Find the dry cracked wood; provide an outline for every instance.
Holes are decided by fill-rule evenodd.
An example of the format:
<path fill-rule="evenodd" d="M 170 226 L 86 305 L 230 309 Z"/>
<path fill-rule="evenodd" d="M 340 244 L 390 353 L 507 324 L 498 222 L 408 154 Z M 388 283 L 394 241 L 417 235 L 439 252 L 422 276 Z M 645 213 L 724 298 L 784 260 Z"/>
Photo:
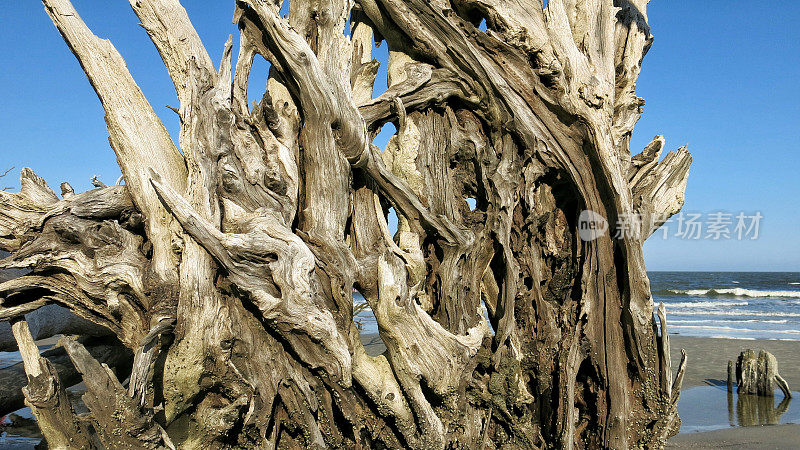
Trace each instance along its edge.
<path fill-rule="evenodd" d="M 26 403 L 31 409 L 43 434 L 47 441 L 48 447 L 55 448 L 94 448 L 88 428 L 79 421 L 73 410 L 60 379 L 53 365 L 46 359 L 40 356 L 38 348 L 34 342 L 27 325 L 24 320 L 13 322 L 12 329 L 18 344 L 28 378 L 28 385 L 22 389 L 26 399 Z"/>
<path fill-rule="evenodd" d="M 778 362 L 774 355 L 766 351 L 760 350 L 757 356 L 754 350 L 749 349 L 740 353 L 736 362 L 736 373 L 737 393 L 773 397 L 776 383 L 783 393 L 785 398 L 792 398 L 791 392 L 786 381 L 778 372 Z"/>
<path fill-rule="evenodd" d="M 28 380 L 22 362 L 14 365 L 0 369 L 0 415 L 8 414 L 24 407 L 24 396 L 21 389 L 27 384 Z M 114 369 L 120 378 L 126 378 L 130 371 L 132 361 L 130 351 L 118 342 L 109 342 L 108 337 L 102 338 L 81 338 L 87 349 L 94 358 Z M 61 385 L 66 388 L 82 383 L 81 375 L 76 370 L 62 347 L 55 347 L 41 353 L 42 358 L 47 359 L 57 373 Z"/>
<path fill-rule="evenodd" d="M 676 406 L 686 359 L 673 380 L 664 310 L 656 320 L 642 253 L 642 242 L 682 206 L 691 157 L 685 147 L 660 159 L 665 140 L 660 136 L 634 157 L 629 142 L 644 101 L 635 94 L 641 62 L 652 43 L 645 0 L 524 2 L 517 0 L 240 0 L 230 2 L 239 33 L 237 61 L 232 38 L 224 43 L 222 60 L 215 66 L 179 0 L 130 0 L 131 6 L 159 53 L 177 92 L 181 128 L 176 147 L 111 43 L 93 35 L 68 0 L 42 0 L 48 13 L 86 73 L 106 110 L 108 132 L 127 184 L 78 193 L 64 184 L 61 199 L 30 169 L 23 170 L 20 193 L 0 192 L 0 249 L 12 252 L 0 267 L 31 270 L 24 280 L 0 284 L 0 317 L 11 320 L 52 302 L 111 331 L 136 355 L 127 389 L 73 343 L 66 344 L 95 400 L 92 418 L 99 439 L 146 446 L 175 445 L 184 448 L 235 447 L 542 448 L 659 447 L 680 427 Z M 353 290 L 363 295 L 376 317 L 386 353 L 369 357 L 353 321 Z M 590 209 L 612 223 L 611 233 L 586 242 L 579 237 L 578 217 Z M 257 57 L 271 64 L 261 100 L 248 104 L 248 83 Z M 383 150 L 371 142 L 382 127 L 391 122 L 398 130 Z M 112 407 L 99 396 L 107 394 L 130 424 L 102 415 Z M 371 50 L 376 43 L 388 46 L 388 61 L 374 61 Z M 374 86 L 379 64 L 387 64 L 388 86 Z M 615 226 L 630 216 L 639 219 L 632 233 Z M 391 237 L 387 218 L 393 209 L 398 218 L 398 232 Z"/>
<path fill-rule="evenodd" d="M 81 374 L 87 389 L 83 397 L 83 401 L 92 413 L 91 417 L 104 448 L 138 448 L 142 449 L 161 448 L 175 448 L 162 428 L 149 417 L 141 413 L 113 372 L 106 366 L 102 365 L 94 359 L 82 344 L 70 338 L 62 338 L 59 342 L 65 349 L 76 368 Z"/>

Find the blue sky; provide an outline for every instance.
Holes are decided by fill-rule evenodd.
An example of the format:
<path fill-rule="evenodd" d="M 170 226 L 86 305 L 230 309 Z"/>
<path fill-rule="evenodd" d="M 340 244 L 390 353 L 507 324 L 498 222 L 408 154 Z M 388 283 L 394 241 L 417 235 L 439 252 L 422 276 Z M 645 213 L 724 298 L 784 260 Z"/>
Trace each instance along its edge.
<path fill-rule="evenodd" d="M 688 143 L 694 159 L 687 190 L 685 211 L 706 214 L 716 212 L 763 214 L 757 241 L 661 239 L 659 231 L 645 245 L 646 264 L 650 270 L 753 270 L 800 271 L 800 89 L 796 86 L 800 76 L 800 43 L 795 28 L 800 21 L 800 1 L 774 1 L 767 6 L 741 1 L 719 0 L 652 0 L 648 10 L 655 43 L 644 62 L 638 93 L 646 99 L 645 113 L 635 131 L 632 148 L 636 154 L 655 134 L 665 134 L 669 150 Z M 37 1 L 5 1 L 0 19 L 0 41 L 6 66 L 0 73 L 0 137 L 0 171 L 15 165 L 15 172 L 0 180 L 1 187 L 19 187 L 16 178 L 19 168 L 30 166 L 56 188 L 61 181 L 69 181 L 78 191 L 90 188 L 89 178 L 96 173 L 105 183 L 113 183 L 119 174 L 113 152 L 109 149 L 102 109 L 84 74 Z M 163 105 L 178 106 L 173 88 L 157 54 L 126 1 L 74 0 L 75 7 L 97 35 L 111 39 L 127 62 L 134 77 L 172 134 L 177 135 L 177 116 Z M 218 61 L 228 34 L 237 32 L 231 22 L 233 1 L 183 1 L 211 56 Z M 251 77 L 251 100 L 260 96 L 266 77 L 267 63 L 257 62 Z"/>

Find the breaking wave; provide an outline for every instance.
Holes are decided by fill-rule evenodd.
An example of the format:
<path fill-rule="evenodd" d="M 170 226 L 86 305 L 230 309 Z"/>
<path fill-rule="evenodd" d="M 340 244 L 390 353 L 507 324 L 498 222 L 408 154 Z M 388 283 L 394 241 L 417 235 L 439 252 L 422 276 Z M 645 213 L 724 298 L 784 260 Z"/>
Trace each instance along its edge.
<path fill-rule="evenodd" d="M 684 310 L 671 311 L 667 308 L 668 316 L 737 316 L 760 317 L 800 317 L 800 313 L 778 312 L 761 312 L 741 310 L 696 310 L 692 309 Z"/>
<path fill-rule="evenodd" d="M 696 329 L 720 331 L 730 331 L 741 332 L 762 333 L 766 332 L 778 334 L 800 334 L 800 330 L 760 330 L 754 329 L 740 328 L 721 326 L 711 326 L 689 325 L 676 325 L 671 327 L 673 329 L 677 328 L 682 329 Z"/>
<path fill-rule="evenodd" d="M 754 323 L 777 324 L 785 324 L 789 322 L 788 319 L 768 320 L 753 319 L 739 320 L 710 319 L 702 319 L 700 320 L 669 320 L 668 323 L 669 325 L 678 324 L 685 324 L 708 323 L 729 323 L 733 324 L 744 323 Z"/>
<path fill-rule="evenodd" d="M 681 302 L 665 303 L 665 305 L 668 309 L 671 308 L 704 308 L 719 307 L 742 306 L 747 306 L 749 302 L 743 301 L 739 302 L 719 301 L 709 301 L 705 302 Z"/>
<path fill-rule="evenodd" d="M 739 297 L 762 298 L 796 298 L 800 299 L 800 291 L 776 290 L 757 290 L 741 288 L 717 288 L 715 289 L 695 289 L 685 290 L 669 289 L 655 292 L 656 294 L 667 295 L 709 296 L 710 297 Z"/>

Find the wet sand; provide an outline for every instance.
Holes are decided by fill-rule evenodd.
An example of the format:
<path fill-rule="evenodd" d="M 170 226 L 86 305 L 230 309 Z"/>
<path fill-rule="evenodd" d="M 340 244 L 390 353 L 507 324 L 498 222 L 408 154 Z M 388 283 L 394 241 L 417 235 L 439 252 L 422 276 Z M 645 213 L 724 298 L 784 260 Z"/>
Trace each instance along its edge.
<path fill-rule="evenodd" d="M 735 360 L 741 351 L 748 349 L 764 349 L 774 354 L 779 364 L 779 370 L 794 392 L 800 389 L 800 341 L 747 340 L 685 337 L 681 336 L 672 336 L 670 340 L 673 366 L 677 370 L 681 348 L 686 349 L 688 360 L 683 385 L 684 390 L 700 386 L 718 386 L 726 384 L 728 360 Z M 670 440 L 666 448 L 726 448 L 749 449 L 800 449 L 800 425 L 795 424 L 733 427 L 706 432 L 681 433 Z M 362 335 L 362 340 L 369 355 L 381 354 L 386 348 L 377 335 Z M 716 414 L 727 415 L 727 411 L 708 411 L 708 414 Z M 710 389 L 708 392 L 717 395 L 721 394 Z M 796 398 L 792 400 L 800 403 L 800 398 Z"/>
<path fill-rule="evenodd" d="M 716 449 L 722 448 L 739 449 L 790 449 L 794 450 L 800 448 L 800 425 L 791 424 L 789 425 L 774 425 L 732 428 L 700 433 L 688 433 L 680 434 L 671 439 L 666 448 L 675 449 L 703 448 Z"/>
<path fill-rule="evenodd" d="M 777 358 L 779 371 L 789 385 L 792 390 L 800 390 L 800 345 L 800 341 L 754 340 L 703 338 L 676 336 L 671 336 L 670 340 L 672 364 L 675 371 L 681 358 L 680 349 L 684 348 L 687 353 L 687 368 L 683 383 L 683 387 L 724 384 L 727 378 L 727 363 L 729 359 L 735 361 L 741 351 L 748 349 L 758 350 L 763 349 L 772 353 Z"/>
<path fill-rule="evenodd" d="M 794 392 L 800 389 L 800 341 L 750 340 L 703 338 L 672 336 L 670 340 L 673 365 L 676 369 L 680 357 L 680 349 L 684 348 L 687 353 L 687 367 L 682 388 L 687 389 L 697 386 L 718 386 L 726 384 L 728 359 L 735 361 L 741 351 L 748 349 L 758 350 L 763 349 L 772 353 L 777 358 L 779 371 Z M 706 432 L 680 433 L 669 441 L 667 448 L 724 448 L 757 449 L 800 449 L 800 424 L 784 424 L 727 428 Z M 800 399 L 796 398 L 791 400 L 800 403 Z"/>
<path fill-rule="evenodd" d="M 377 334 L 362 334 L 360 335 L 363 346 L 364 345 L 366 353 L 371 356 L 375 356 L 379 355 L 384 352 L 386 348 L 383 342 Z"/>

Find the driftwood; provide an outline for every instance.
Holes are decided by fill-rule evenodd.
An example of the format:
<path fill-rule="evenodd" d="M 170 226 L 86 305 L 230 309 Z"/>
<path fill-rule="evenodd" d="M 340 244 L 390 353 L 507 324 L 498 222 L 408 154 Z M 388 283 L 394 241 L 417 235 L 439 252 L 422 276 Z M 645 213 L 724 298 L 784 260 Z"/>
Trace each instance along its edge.
<path fill-rule="evenodd" d="M 89 431 L 85 425 L 79 421 L 73 410 L 63 386 L 54 367 L 47 359 L 41 357 L 28 329 L 27 323 L 23 320 L 17 320 L 12 325 L 12 330 L 18 344 L 28 378 L 28 385 L 22 389 L 25 396 L 25 402 L 31 409 L 43 434 L 46 438 L 49 448 L 93 448 Z"/>
<path fill-rule="evenodd" d="M 130 0 L 131 7 L 159 53 L 176 89 L 181 128 L 177 148 L 111 42 L 94 35 L 68 0 L 43 0 L 45 9 L 84 70 L 105 111 L 110 140 L 126 183 L 79 193 L 64 184 L 60 198 L 31 169 L 22 169 L 20 193 L 0 192 L 0 249 L 11 252 L 0 268 L 29 270 L 23 277 L 0 284 L 0 317 L 14 321 L 47 304 L 56 304 L 114 334 L 135 355 L 128 388 L 71 339 L 64 344 L 88 388 L 85 400 L 94 432 L 106 446 L 210 448 L 227 447 L 306 448 L 659 447 L 678 430 L 677 400 L 686 363 L 685 354 L 673 379 L 665 311 L 656 319 L 642 252 L 643 240 L 681 207 L 691 158 L 685 147 L 660 158 L 665 142 L 659 135 L 638 156 L 631 153 L 630 138 L 644 101 L 634 93 L 642 59 L 652 43 L 645 0 L 529 3 L 506 0 L 293 0 L 282 14 L 280 1 L 233 0 L 239 35 L 238 60 L 229 39 L 219 65 L 213 62 L 178 0 Z M 377 357 L 366 354 L 353 318 L 353 289 L 363 295 L 375 316 L 386 351 Z M 249 105 L 247 85 L 255 57 L 272 64 L 262 100 Z M 380 96 L 372 96 L 379 61 L 372 59 L 373 42 L 388 46 L 389 85 Z M 582 240 L 578 220 L 587 209 L 610 222 L 609 233 Z M 383 150 L 371 144 L 380 127 L 391 121 L 398 130 Z M 392 208 L 398 216 L 398 232 L 391 237 L 386 218 Z"/>
<path fill-rule="evenodd" d="M 102 443 L 105 448 L 129 448 L 144 449 L 174 447 L 160 426 L 153 422 L 152 418 L 141 413 L 111 370 L 95 360 L 82 344 L 70 338 L 62 338 L 59 342 L 66 350 L 73 363 L 83 377 L 88 392 L 82 397 L 85 404 L 92 414 L 91 419 Z M 49 442 L 49 434 L 43 429 L 43 433 Z"/>
<path fill-rule="evenodd" d="M 28 382 L 23 363 L 19 363 L 0 369 L 0 417 L 24 407 L 24 396 L 21 390 Z M 109 342 L 108 338 L 82 340 L 90 353 L 94 358 L 114 369 L 120 379 L 125 379 L 130 372 L 132 357 L 131 351 L 119 343 Z M 62 386 L 67 388 L 80 383 L 82 379 L 62 347 L 55 347 L 40 354 L 55 370 Z"/>
<path fill-rule="evenodd" d="M 0 286 L 4 287 L 0 292 L 0 305 L 3 309 L 3 313 L 0 317 L 0 351 L 17 351 L 17 345 L 11 330 L 10 322 L 5 321 L 12 317 L 24 316 L 34 340 L 45 339 L 60 334 L 71 334 L 85 336 L 106 336 L 112 334 L 109 330 L 90 321 L 80 318 L 65 308 L 55 305 L 40 306 L 45 302 L 24 302 L 16 307 L 7 307 L 9 301 L 6 297 L 14 294 L 15 290 L 35 289 L 35 286 L 27 286 L 24 281 L 11 281 L 27 275 L 29 271 L 22 269 L 6 269 L 0 271 Z M 0 261 L 10 256 L 8 252 L 0 251 Z"/>
<path fill-rule="evenodd" d="M 34 340 L 46 339 L 60 334 L 77 335 L 89 337 L 114 336 L 108 329 L 75 315 L 67 309 L 57 305 L 51 304 L 36 309 L 26 314 L 15 314 L 14 317 L 24 317 L 29 326 L 30 332 Z M 17 347 L 9 322 L 0 322 L 0 351 L 16 351 Z"/>
<path fill-rule="evenodd" d="M 792 398 L 791 392 L 786 381 L 778 372 L 778 363 L 776 358 L 771 353 L 761 350 L 757 356 L 754 350 L 749 349 L 740 353 L 736 363 L 736 374 L 737 392 L 740 394 L 748 394 L 762 396 L 773 397 L 776 384 L 782 391 L 785 398 Z"/>
<path fill-rule="evenodd" d="M 727 392 L 733 392 L 733 387 L 736 381 L 735 369 L 735 365 L 733 361 L 729 360 L 727 367 Z"/>

